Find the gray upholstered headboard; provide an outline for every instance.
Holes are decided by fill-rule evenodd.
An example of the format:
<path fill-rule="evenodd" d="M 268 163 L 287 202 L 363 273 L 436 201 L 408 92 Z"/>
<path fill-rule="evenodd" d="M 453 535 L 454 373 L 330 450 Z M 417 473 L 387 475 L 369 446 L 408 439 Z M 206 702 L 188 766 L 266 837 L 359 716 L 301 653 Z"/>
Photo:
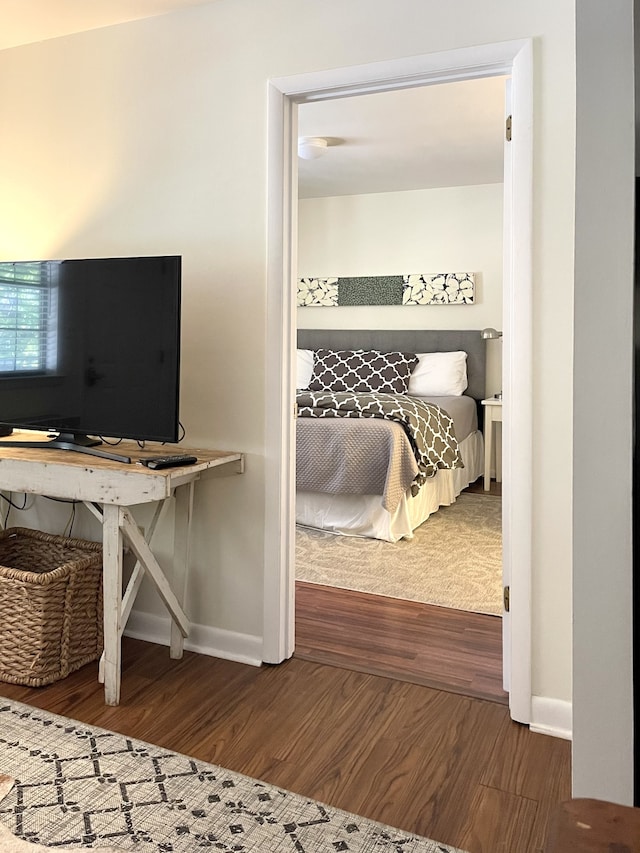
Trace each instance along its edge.
<path fill-rule="evenodd" d="M 468 386 L 466 393 L 478 400 L 485 398 L 486 344 L 482 339 L 480 330 L 345 330 L 299 329 L 297 335 L 298 347 L 302 349 L 360 349 L 385 351 L 428 352 L 463 351 L 467 352 L 467 364 Z"/>

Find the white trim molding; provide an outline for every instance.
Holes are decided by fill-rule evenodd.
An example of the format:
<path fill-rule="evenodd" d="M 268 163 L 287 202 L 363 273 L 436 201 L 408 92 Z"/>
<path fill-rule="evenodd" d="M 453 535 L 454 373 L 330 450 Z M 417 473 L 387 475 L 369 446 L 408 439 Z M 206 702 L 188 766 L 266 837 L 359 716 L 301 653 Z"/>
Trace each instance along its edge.
<path fill-rule="evenodd" d="M 474 78 L 508 74 L 512 76 L 513 128 L 510 157 L 511 179 L 511 222 L 505 233 L 505 293 L 504 357 L 509 366 L 504 378 L 505 402 L 504 434 L 505 478 L 512 478 L 513 488 L 506 485 L 503 558 L 511 585 L 512 610 L 505 657 L 510 667 L 510 706 L 512 718 L 524 723 L 531 721 L 531 562 L 532 388 L 531 317 L 533 52 L 531 39 L 526 39 L 274 79 L 268 83 L 268 132 L 269 136 L 266 382 L 266 454 L 265 501 L 267 509 L 263 622 L 264 639 L 263 660 L 276 664 L 292 654 L 294 646 L 295 533 L 294 382 L 297 215 L 297 185 L 295 147 L 297 132 L 297 105 L 314 101 Z"/>
<path fill-rule="evenodd" d="M 510 612 L 505 614 L 504 661 L 509 668 L 508 677 L 510 710 L 512 718 L 525 724 L 531 721 L 532 667 L 531 633 L 532 561 L 533 398 L 532 314 L 533 152 L 533 47 L 530 41 L 522 45 L 513 58 L 510 92 L 510 107 L 512 115 L 512 138 L 505 164 L 510 173 L 505 178 L 505 197 L 503 311 L 503 572 L 510 584 Z"/>
<path fill-rule="evenodd" d="M 184 640 L 184 649 L 194 652 L 259 667 L 262 662 L 262 638 L 191 623 L 189 637 Z M 123 635 L 157 644 L 169 646 L 171 621 L 169 617 L 133 610 Z"/>
<path fill-rule="evenodd" d="M 547 697 L 533 696 L 531 705 L 532 711 L 530 729 L 533 732 L 549 735 L 568 740 L 572 740 L 572 703 Z"/>

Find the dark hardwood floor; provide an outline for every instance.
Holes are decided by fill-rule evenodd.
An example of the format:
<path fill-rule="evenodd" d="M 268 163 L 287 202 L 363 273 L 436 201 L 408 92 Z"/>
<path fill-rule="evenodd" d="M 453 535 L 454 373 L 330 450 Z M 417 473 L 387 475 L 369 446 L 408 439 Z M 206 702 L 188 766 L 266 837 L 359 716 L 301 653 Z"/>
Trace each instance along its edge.
<path fill-rule="evenodd" d="M 425 605 L 400 607 L 392 598 L 386 616 L 370 611 L 372 596 L 354 592 L 358 603 L 307 583 L 297 587 L 297 649 L 293 658 L 277 666 L 254 667 L 188 652 L 181 661 L 171 661 L 167 648 L 127 638 L 123 640 L 122 704 L 108 708 L 93 664 L 48 687 L 30 688 L 0 683 L 0 694 L 36 707 L 139 738 L 245 774 L 345 810 L 476 853 L 541 853 L 556 804 L 570 798 L 570 742 L 538 734 L 511 720 L 499 686 L 498 617 L 473 618 Z M 395 642 L 373 640 L 372 624 L 385 625 Z M 331 651 L 341 640 L 348 651 Z"/>
<path fill-rule="evenodd" d="M 28 704 L 155 743 L 231 769 L 361 815 L 477 853 L 535 853 L 542 849 L 550 815 L 557 803 L 570 797 L 570 743 L 532 732 L 511 720 L 504 705 L 402 681 L 294 658 L 278 666 L 253 667 L 188 652 L 181 661 L 171 661 L 166 648 L 126 638 L 123 642 L 122 703 L 116 708 L 104 706 L 102 689 L 96 680 L 96 665 L 89 665 L 47 688 L 30 688 L 0 683 L 0 694 Z"/>
<path fill-rule="evenodd" d="M 298 581 L 296 585 L 296 657 L 405 681 L 503 703 L 509 700 L 502 688 L 502 621 L 500 617 L 468 612 Z"/>
<path fill-rule="evenodd" d="M 474 613 L 298 581 L 296 585 L 296 657 L 411 682 L 506 704 L 509 698 L 502 688 L 502 621 L 500 617 Z M 491 499 L 501 495 L 502 484 L 491 479 L 490 491 L 484 492 L 484 478 L 480 478 L 464 491 L 486 495 Z"/>
<path fill-rule="evenodd" d="M 489 484 L 490 488 L 486 492 L 484 489 L 484 478 L 480 477 L 466 488 L 462 491 L 464 492 L 496 496 L 502 496 L 502 482 L 498 482 L 494 479 L 491 479 Z"/>

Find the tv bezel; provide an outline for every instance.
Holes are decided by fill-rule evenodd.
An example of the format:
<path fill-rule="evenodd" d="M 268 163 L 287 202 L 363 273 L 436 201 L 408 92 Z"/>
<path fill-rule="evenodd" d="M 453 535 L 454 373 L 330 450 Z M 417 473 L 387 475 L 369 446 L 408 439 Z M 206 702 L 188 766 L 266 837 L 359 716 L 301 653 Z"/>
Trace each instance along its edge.
<path fill-rule="evenodd" d="M 28 261 L 2 260 L 7 264 L 22 263 L 33 263 L 37 264 L 92 261 L 117 262 L 148 260 L 177 262 L 175 281 L 175 394 L 172 407 L 174 414 L 171 432 L 144 432 L 124 429 L 103 431 L 82 427 L 76 430 L 44 420 L 38 423 L 35 419 L 3 420 L 0 412 L 0 436 L 10 435 L 12 431 L 27 431 L 35 433 L 56 433 L 45 440 L 30 439 L 20 440 L 13 438 L 0 442 L 0 447 L 22 447 L 70 450 L 124 462 L 131 462 L 130 457 L 98 448 L 109 438 L 134 441 L 142 444 L 146 442 L 177 443 L 180 439 L 181 425 L 179 411 L 180 389 L 181 345 L 182 255 L 170 254 L 166 255 L 100 256 L 84 258 L 46 259 Z M 46 371 L 26 371 L 5 376 L 0 373 L 0 390 L 10 384 L 23 385 L 32 381 L 41 383 L 46 376 Z M 50 377 L 52 382 L 56 381 L 55 374 Z"/>

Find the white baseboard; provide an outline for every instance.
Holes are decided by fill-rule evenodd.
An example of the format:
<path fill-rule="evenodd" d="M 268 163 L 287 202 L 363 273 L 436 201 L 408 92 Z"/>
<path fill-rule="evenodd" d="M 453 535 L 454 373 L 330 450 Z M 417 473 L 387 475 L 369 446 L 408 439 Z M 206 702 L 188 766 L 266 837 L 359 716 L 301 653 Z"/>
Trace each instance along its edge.
<path fill-rule="evenodd" d="M 184 648 L 191 651 L 255 666 L 262 666 L 262 638 L 191 623 L 189 637 L 185 639 Z M 168 646 L 170 642 L 170 618 L 134 610 L 130 616 L 124 634 L 130 637 Z"/>
<path fill-rule="evenodd" d="M 570 740 L 572 739 L 572 702 L 537 696 L 533 696 L 531 705 L 532 717 L 530 727 L 531 731 Z"/>
<path fill-rule="evenodd" d="M 192 623 L 189 637 L 185 640 L 184 649 L 198 653 L 255 666 L 262 666 L 262 638 Z M 571 740 L 572 736 L 572 706 L 570 702 L 544 697 L 532 696 L 530 730 L 534 732 Z M 134 610 L 131 614 L 124 632 L 126 636 L 168 646 L 170 634 L 170 619 L 166 617 Z"/>

